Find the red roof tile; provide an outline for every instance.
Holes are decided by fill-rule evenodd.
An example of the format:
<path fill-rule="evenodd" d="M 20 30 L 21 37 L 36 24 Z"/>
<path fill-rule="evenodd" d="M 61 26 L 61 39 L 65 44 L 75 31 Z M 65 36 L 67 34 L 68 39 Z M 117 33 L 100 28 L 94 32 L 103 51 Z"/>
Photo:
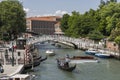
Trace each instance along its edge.
<path fill-rule="evenodd" d="M 62 17 L 56 16 L 44 16 L 42 17 L 30 17 L 26 19 L 29 20 L 36 20 L 49 21 L 56 21 L 56 19 L 60 19 Z"/>

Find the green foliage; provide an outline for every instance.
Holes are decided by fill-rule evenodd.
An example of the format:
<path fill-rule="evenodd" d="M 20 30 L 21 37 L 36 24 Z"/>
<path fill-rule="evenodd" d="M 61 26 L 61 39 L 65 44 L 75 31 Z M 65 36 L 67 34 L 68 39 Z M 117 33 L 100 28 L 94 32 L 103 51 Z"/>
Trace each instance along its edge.
<path fill-rule="evenodd" d="M 21 3 L 17 0 L 7 0 L 0 2 L 0 24 L 1 22 L 0 28 L 0 32 L 4 33 L 8 33 L 10 35 L 10 39 L 12 35 L 15 37 L 20 33 L 25 31 L 26 27 L 26 20 L 25 15 L 26 15 L 23 9 L 23 7 Z"/>
<path fill-rule="evenodd" d="M 88 34 L 89 39 L 96 40 L 100 40 L 104 38 L 104 37 L 99 31 L 95 30 L 91 32 Z"/>
<path fill-rule="evenodd" d="M 119 45 L 120 45 L 120 36 L 117 36 L 114 41 Z"/>
<path fill-rule="evenodd" d="M 63 31 L 67 36 L 76 37 L 90 37 L 92 39 L 98 39 L 98 40 L 102 38 L 104 37 L 102 36 L 110 36 L 112 40 L 113 37 L 113 41 L 114 40 L 119 33 L 119 29 L 116 29 L 117 26 L 120 20 L 120 3 L 117 3 L 117 0 L 109 0 L 105 2 L 104 0 L 101 0 L 100 4 L 99 9 L 95 10 L 91 9 L 83 14 L 78 13 L 80 12 L 73 11 L 71 16 L 70 14 L 69 17 L 64 17 L 68 15 L 64 15 L 63 17 L 63 20 L 61 22 L 62 26 L 61 27 Z M 98 36 L 99 35 L 101 36 Z"/>
<path fill-rule="evenodd" d="M 60 26 L 63 32 L 64 32 L 69 28 L 68 25 L 68 20 L 70 16 L 68 14 L 64 14 L 62 19 L 61 20 L 61 25 Z"/>
<path fill-rule="evenodd" d="M 109 36 L 111 33 L 112 29 L 114 29 L 115 28 L 117 23 L 119 22 L 120 18 L 120 12 L 119 14 L 120 10 L 120 4 L 118 3 L 110 2 L 110 3 L 102 7 L 99 11 L 101 18 L 99 28 L 100 32 L 102 32 L 105 36 Z"/>
<path fill-rule="evenodd" d="M 10 39 L 10 38 L 9 34 L 5 33 L 3 33 L 2 36 L 2 40 L 7 41 L 11 40 Z"/>
<path fill-rule="evenodd" d="M 79 13 L 77 12 L 72 12 L 72 16 L 69 18 L 68 23 L 69 28 L 66 30 L 66 34 L 69 36 L 74 37 L 78 37 L 79 35 L 78 34 L 79 30 L 78 26 L 79 28 L 79 19 L 80 21 L 79 17 Z"/>
<path fill-rule="evenodd" d="M 109 38 L 109 40 L 110 40 L 114 41 L 117 36 L 120 36 L 120 22 L 116 25 L 118 26 L 114 29 L 113 29 Z"/>

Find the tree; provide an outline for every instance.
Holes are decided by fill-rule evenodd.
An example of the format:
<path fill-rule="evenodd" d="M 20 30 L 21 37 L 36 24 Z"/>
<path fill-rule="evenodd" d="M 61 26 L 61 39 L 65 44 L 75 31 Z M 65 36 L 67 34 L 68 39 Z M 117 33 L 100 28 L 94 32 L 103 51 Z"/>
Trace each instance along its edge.
<path fill-rule="evenodd" d="M 109 40 L 114 41 L 117 36 L 120 36 L 120 22 L 118 23 L 116 28 L 112 30 L 110 37 L 109 35 Z"/>
<path fill-rule="evenodd" d="M 87 37 L 91 36 L 91 35 L 87 35 L 93 32 L 92 34 L 93 37 L 93 33 L 95 34 L 97 31 L 97 34 L 95 36 L 98 34 L 100 34 L 102 36 L 107 36 L 105 37 L 112 36 L 113 40 L 117 37 L 119 33 L 119 29 L 116 28 L 118 23 L 119 23 L 120 19 L 120 3 L 117 3 L 117 0 L 101 0 L 100 4 L 100 8 L 96 10 L 91 9 L 88 11 L 84 13 L 86 14 L 81 14 L 78 12 L 74 11 L 73 10 L 72 15 L 71 14 L 68 19 L 68 16 L 66 19 L 63 15 L 63 22 L 61 21 L 62 26 L 63 24 L 63 30 L 67 36 L 78 37 Z M 96 39 L 100 38 L 98 35 Z"/>
<path fill-rule="evenodd" d="M 88 34 L 88 36 L 90 39 L 98 41 L 104 38 L 105 37 L 101 34 L 102 33 L 97 30 L 95 30 L 91 32 Z"/>
<path fill-rule="evenodd" d="M 71 16 L 70 17 L 68 21 L 68 25 L 69 27 L 66 32 L 67 35 L 73 37 L 79 37 L 80 36 L 79 31 L 80 27 L 79 29 L 80 23 L 80 16 L 79 12 L 73 11 Z"/>
<path fill-rule="evenodd" d="M 118 23 L 120 19 L 119 20 L 120 15 L 119 10 L 120 12 L 120 4 L 115 2 L 110 2 L 110 3 L 104 6 L 99 10 L 99 15 L 100 13 L 101 18 L 99 26 L 99 31 L 105 35 L 105 36 L 109 36 L 110 35 L 112 30 L 116 28 L 116 24 Z"/>
<path fill-rule="evenodd" d="M 110 0 L 110 2 L 117 2 L 117 0 Z"/>
<path fill-rule="evenodd" d="M 118 45 L 119 55 L 119 60 L 120 58 L 120 35 L 116 37 L 115 40 L 115 41 Z"/>
<path fill-rule="evenodd" d="M 100 0 L 100 4 L 99 7 L 101 8 L 106 4 L 104 0 Z"/>
<path fill-rule="evenodd" d="M 68 25 L 68 21 L 70 16 L 68 14 L 64 14 L 62 19 L 61 20 L 61 25 L 60 26 L 63 32 L 67 32 L 65 31 L 70 27 Z"/>
<path fill-rule="evenodd" d="M 23 7 L 21 3 L 17 0 L 6 0 L 1 2 L 0 3 L 0 14 L 1 18 L 0 16 L 0 23 L 1 21 L 2 25 L 0 25 L 0 32 L 4 33 L 8 33 L 10 37 L 11 40 L 12 36 L 15 38 L 16 36 L 22 32 L 24 32 L 26 28 L 26 20 L 25 15 L 26 17 L 25 10 L 24 12 Z"/>

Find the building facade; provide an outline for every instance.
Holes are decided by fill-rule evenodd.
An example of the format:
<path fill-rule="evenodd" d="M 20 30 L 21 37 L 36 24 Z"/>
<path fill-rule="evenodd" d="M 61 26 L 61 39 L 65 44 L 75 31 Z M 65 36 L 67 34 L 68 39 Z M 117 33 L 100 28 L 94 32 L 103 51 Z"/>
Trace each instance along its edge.
<path fill-rule="evenodd" d="M 34 32 L 38 34 L 42 34 L 45 35 L 43 34 L 48 35 L 53 35 L 57 33 L 58 34 L 62 34 L 62 32 L 60 28 L 60 23 L 61 17 L 55 16 L 47 16 L 43 17 L 33 17 L 27 18 L 26 22 L 27 28 L 27 30 L 30 31 Z"/>
<path fill-rule="evenodd" d="M 115 52 L 119 52 L 118 47 L 118 46 L 115 42 L 111 41 L 106 41 L 106 48 L 110 50 L 111 51 Z"/>

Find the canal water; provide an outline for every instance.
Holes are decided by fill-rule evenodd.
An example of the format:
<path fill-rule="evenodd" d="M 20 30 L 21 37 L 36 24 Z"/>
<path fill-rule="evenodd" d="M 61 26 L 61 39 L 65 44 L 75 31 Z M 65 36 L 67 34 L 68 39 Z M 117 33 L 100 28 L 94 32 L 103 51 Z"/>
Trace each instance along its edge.
<path fill-rule="evenodd" d="M 54 56 L 49 56 L 47 60 L 43 62 L 38 66 L 34 68 L 34 71 L 28 71 L 28 73 L 33 74 L 35 75 L 35 79 L 33 80 L 120 80 L 120 61 L 113 59 L 102 59 L 98 58 L 99 62 L 100 61 L 99 63 L 95 62 L 89 62 L 77 64 L 77 65 L 76 69 L 72 72 L 69 72 L 58 69 L 56 61 L 56 58 L 63 57 L 65 57 L 66 54 L 69 54 L 70 56 L 79 55 L 87 55 L 83 52 L 85 51 L 71 49 L 59 47 L 54 46 L 48 43 L 44 43 L 46 44 L 40 44 L 36 46 L 38 46 L 40 51 L 40 55 L 44 56 L 42 57 L 46 56 L 46 55 L 45 51 L 49 49 L 53 49 L 55 51 L 56 55 Z"/>

